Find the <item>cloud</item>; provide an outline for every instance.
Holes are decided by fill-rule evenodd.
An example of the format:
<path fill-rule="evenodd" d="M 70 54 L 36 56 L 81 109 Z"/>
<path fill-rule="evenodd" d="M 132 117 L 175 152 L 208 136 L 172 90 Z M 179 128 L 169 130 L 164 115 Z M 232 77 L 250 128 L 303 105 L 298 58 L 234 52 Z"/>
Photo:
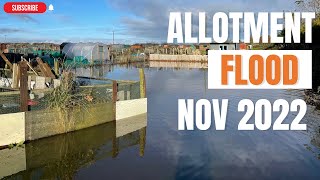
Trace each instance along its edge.
<path fill-rule="evenodd" d="M 64 27 L 58 26 L 60 27 L 47 28 L 43 28 L 39 30 L 36 31 L 41 32 L 56 31 L 63 31 L 61 32 L 65 31 L 78 30 L 88 30 L 97 28 L 102 27 L 104 26 L 62 26 Z"/>
<path fill-rule="evenodd" d="M 19 20 L 26 22 L 39 23 L 39 21 L 38 21 L 29 15 L 25 14 L 12 14 L 12 17 L 14 17 L 18 19 Z"/>
<path fill-rule="evenodd" d="M 126 32 L 126 28 L 119 26 L 117 27 L 97 27 L 96 30 L 97 32 L 106 34 L 111 35 L 112 35 L 113 32 L 118 35 L 126 35 L 125 30 Z"/>
<path fill-rule="evenodd" d="M 126 28 L 126 32 L 128 35 L 154 40 L 159 40 L 166 41 L 169 13 L 173 11 L 188 12 L 186 11 L 192 12 L 195 14 L 199 12 L 205 12 L 209 15 L 212 15 L 216 12 L 227 12 L 238 11 L 243 12 L 254 11 L 252 12 L 264 11 L 268 12 L 275 11 L 289 11 L 294 10 L 295 2 L 294 0 L 285 1 L 283 0 L 228 0 L 196 0 L 198 1 L 190 0 L 152 0 L 154 1 L 146 0 L 108 0 L 109 4 L 118 10 L 126 12 L 133 16 L 122 17 L 120 23 Z M 196 17 L 195 16 L 193 25 L 197 23 Z M 193 27 L 196 31 L 197 26 Z"/>
<path fill-rule="evenodd" d="M 75 43 L 82 42 L 86 42 L 101 43 L 110 44 L 112 43 L 112 39 L 108 38 L 80 37 L 69 36 L 65 37 L 61 37 L 58 39 L 45 36 L 36 36 L 38 37 L 30 36 L 20 37 L 12 36 L 8 36 L 6 40 L 7 42 L 16 43 L 22 43 L 24 42 L 29 43 L 33 43 L 37 42 L 42 43 L 40 42 L 47 43 L 53 43 L 60 44 L 64 42 L 71 42 Z M 135 42 L 132 40 L 130 40 L 122 38 L 118 38 L 117 40 L 116 38 L 116 43 L 125 43 L 132 44 Z M 1 31 L 0 34 L 1 36 Z"/>
<path fill-rule="evenodd" d="M 48 15 L 54 18 L 54 19 L 62 23 L 71 24 L 69 23 L 74 23 L 72 17 L 67 15 L 61 14 L 50 14 Z"/>
<path fill-rule="evenodd" d="M 24 32 L 28 32 L 26 31 L 21 29 L 13 28 L 0 28 L 0 34 L 8 34 L 15 33 Z"/>

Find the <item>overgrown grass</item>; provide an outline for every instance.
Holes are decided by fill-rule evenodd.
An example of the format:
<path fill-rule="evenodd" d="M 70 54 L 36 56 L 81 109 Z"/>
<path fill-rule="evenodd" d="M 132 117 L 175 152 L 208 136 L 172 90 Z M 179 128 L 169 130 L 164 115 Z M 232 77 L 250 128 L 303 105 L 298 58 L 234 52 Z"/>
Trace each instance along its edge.
<path fill-rule="evenodd" d="M 62 76 L 61 82 L 60 86 L 54 89 L 49 95 L 47 99 L 47 107 L 51 109 L 59 109 L 66 110 L 77 107 L 85 107 L 92 101 L 91 97 L 90 92 L 80 91 L 75 81 L 74 80 L 74 76 L 72 72 L 64 72 Z"/>

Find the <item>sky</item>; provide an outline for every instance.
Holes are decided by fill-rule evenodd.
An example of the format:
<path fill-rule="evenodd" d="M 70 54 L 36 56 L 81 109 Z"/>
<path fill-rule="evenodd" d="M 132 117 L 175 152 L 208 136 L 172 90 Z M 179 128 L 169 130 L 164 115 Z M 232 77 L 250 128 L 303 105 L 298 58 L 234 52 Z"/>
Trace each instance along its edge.
<path fill-rule="evenodd" d="M 92 0 L 88 1 L 84 0 L 29 0 L 27 1 L 44 2 L 48 7 L 51 3 L 54 7 L 54 11 L 47 11 L 43 14 L 19 14 L 21 15 L 6 14 L 1 8 L 0 15 L 0 42 L 51 42 L 55 43 L 68 42 L 95 42 L 112 43 L 113 31 L 115 35 L 115 43 L 123 43 L 128 44 L 148 42 L 166 42 L 168 29 L 169 13 L 174 11 L 187 12 L 192 12 L 195 14 L 193 31 L 197 33 L 197 12 L 205 12 L 209 15 L 213 15 L 216 12 L 256 12 L 291 11 L 295 10 L 295 0 Z M 0 6 L 5 5 L 6 0 L 1 0 Z M 27 0 L 14 0 L 14 2 L 25 1 Z"/>

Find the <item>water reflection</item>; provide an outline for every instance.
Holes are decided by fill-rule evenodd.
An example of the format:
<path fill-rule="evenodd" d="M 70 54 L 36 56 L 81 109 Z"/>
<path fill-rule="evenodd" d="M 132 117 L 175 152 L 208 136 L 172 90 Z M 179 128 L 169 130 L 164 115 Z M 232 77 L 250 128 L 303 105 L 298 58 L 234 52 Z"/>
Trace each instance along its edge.
<path fill-rule="evenodd" d="M 179 62 L 161 61 L 150 61 L 149 64 L 150 67 L 155 68 L 166 68 L 183 69 L 204 69 L 208 68 L 208 63 L 206 62 Z"/>
<path fill-rule="evenodd" d="M 152 69 L 147 73 L 148 87 L 148 93 L 149 133 L 148 144 L 154 145 L 154 149 L 161 149 L 161 156 L 170 158 L 171 167 L 176 170 L 170 175 L 174 175 L 173 179 L 289 179 L 300 179 L 304 177 L 311 179 L 316 179 L 320 178 L 320 174 L 318 170 L 320 167 L 320 162 L 317 157 L 320 152 L 319 146 L 312 142 L 315 132 L 319 130 L 320 118 L 320 112 L 314 111 L 314 107 L 309 106 L 308 111 L 302 123 L 308 123 L 308 131 L 237 131 L 238 124 L 243 114 L 238 112 L 237 108 L 238 104 L 241 99 L 250 99 L 254 102 L 262 98 L 268 99 L 272 102 L 279 98 L 291 101 L 298 98 L 304 99 L 303 91 L 295 90 L 207 90 L 206 86 L 207 76 L 207 71 L 195 69 L 181 69 L 179 70 L 167 68 L 162 71 Z M 229 99 L 228 113 L 227 118 L 226 131 L 215 131 L 213 127 L 206 131 L 177 131 L 177 117 L 178 111 L 177 100 L 181 98 L 187 99 L 191 98 L 196 101 L 199 99 Z M 289 113 L 284 123 L 290 123 L 296 117 L 297 113 Z M 280 113 L 273 113 L 273 117 L 278 117 Z M 253 123 L 255 118 L 251 118 L 248 123 Z M 167 148 L 158 144 L 166 143 Z M 311 146 L 312 154 L 310 151 L 307 146 Z M 148 151 L 150 154 L 150 147 Z"/>
<path fill-rule="evenodd" d="M 0 177 L 6 177 L 3 179 L 72 179 L 80 168 L 89 166 L 100 160 L 110 158 L 115 158 L 120 154 L 122 150 L 135 146 L 139 146 L 139 151 L 137 155 L 143 156 L 146 142 L 146 137 L 147 115 L 143 114 L 130 118 L 124 119 L 71 133 L 42 139 L 28 143 L 23 147 L 8 149 L 0 152 L 1 161 L 0 166 Z M 5 163 L 5 161 L 10 162 L 15 160 L 15 163 Z M 10 176 L 7 176 L 13 173 L 18 173 Z M 14 170 L 17 172 L 12 172 Z"/>
<path fill-rule="evenodd" d="M 112 66 L 110 65 L 103 65 L 99 66 L 94 66 L 82 67 L 78 67 L 71 70 L 75 73 L 75 75 L 79 76 L 94 77 L 104 77 L 107 73 L 112 71 Z"/>
<path fill-rule="evenodd" d="M 308 124 L 308 131 L 237 131 L 240 118 L 244 115 L 237 111 L 237 106 L 240 100 L 249 98 L 253 101 L 263 98 L 268 99 L 272 102 L 280 98 L 290 102 L 296 98 L 304 99 L 303 90 L 207 90 L 207 69 L 152 67 L 147 65 L 145 69 L 147 81 L 148 112 L 148 127 L 145 122 L 127 125 L 126 121 L 119 121 L 112 125 L 101 126 L 102 130 L 84 131 L 79 136 L 75 143 L 65 142 L 64 138 L 60 137 L 55 148 L 50 141 L 42 143 L 41 148 L 32 149 L 34 156 L 27 155 L 27 170 L 10 177 L 15 178 L 19 177 L 28 179 L 33 175 L 37 177 L 44 177 L 42 173 L 47 172 L 49 179 L 65 173 L 69 175 L 65 178 L 73 177 L 79 179 L 196 179 L 320 179 L 319 141 L 320 111 L 315 111 L 313 106 L 308 106 L 308 111 L 302 122 Z M 206 131 L 177 131 L 178 107 L 177 103 L 180 98 L 189 99 L 229 99 L 226 131 L 215 131 L 214 127 Z M 137 80 L 139 72 L 134 65 L 119 65 L 110 67 L 110 71 L 105 68 L 104 78 Z M 71 169 L 56 173 L 54 168 L 50 171 L 47 167 L 58 166 Z M 289 123 L 296 117 L 297 113 L 290 112 L 284 122 Z M 50 158 L 51 154 L 60 154 L 60 151 L 64 153 L 56 158 Z M 39 158 L 45 161 L 29 168 L 30 164 L 37 164 Z M 63 167 L 66 162 L 71 163 L 70 167 Z M 69 159 L 66 150 L 71 151 Z M 279 113 L 273 113 L 274 117 L 278 117 Z M 248 123 L 253 123 L 255 119 L 250 119 Z M 18 165 L 12 157 L 13 164 Z M 111 134 L 108 129 L 114 130 Z M 17 167 L 23 167 L 22 163 Z M 78 162 L 74 162 L 78 157 Z"/>

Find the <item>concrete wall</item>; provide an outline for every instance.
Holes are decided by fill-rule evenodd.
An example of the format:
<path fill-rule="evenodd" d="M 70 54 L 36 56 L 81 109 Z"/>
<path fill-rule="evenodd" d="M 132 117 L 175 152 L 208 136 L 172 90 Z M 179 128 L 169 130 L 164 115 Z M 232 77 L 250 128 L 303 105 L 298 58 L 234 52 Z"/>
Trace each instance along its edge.
<path fill-rule="evenodd" d="M 150 54 L 149 56 L 149 60 L 152 61 L 184 61 L 207 61 L 207 56 L 205 55 L 175 55 L 159 54 Z"/>
<path fill-rule="evenodd" d="M 0 115 L 0 147 L 16 143 L 24 142 L 25 140 L 25 113 L 21 112 L 23 113 L 18 113 L 4 114 Z"/>
<path fill-rule="evenodd" d="M 112 103 L 103 103 L 99 104 L 91 105 L 84 108 L 76 108 L 72 110 L 66 111 L 50 110 L 32 111 L 26 112 L 26 140 L 33 140 L 51 136 L 55 135 L 69 132 L 82 129 L 109 122 L 114 120 L 113 105 Z"/>
<path fill-rule="evenodd" d="M 26 170 L 26 160 L 25 145 L 22 147 L 10 149 L 5 149 L 0 151 L 0 179 L 5 178 L 3 177 L 9 176 L 18 172 Z"/>
<path fill-rule="evenodd" d="M 58 135 L 29 142 L 22 147 L 0 150 L 0 179 L 4 177 L 8 179 L 41 178 L 39 179 L 72 179 L 74 175 L 80 168 L 90 164 L 92 161 L 96 161 L 110 157 L 116 157 L 121 151 L 123 149 L 134 146 L 139 145 L 139 152 L 140 156 L 144 155 L 146 139 L 147 114 L 145 113 L 136 116 L 119 120 L 93 127 L 61 135 Z M 39 174 L 34 174 L 34 172 L 38 172 L 42 172 Z"/>
<path fill-rule="evenodd" d="M 97 150 L 101 153 L 103 152 L 112 154 L 112 141 L 115 137 L 115 123 L 111 122 L 98 126 L 89 128 L 79 131 L 72 132 L 67 134 L 54 136 L 49 138 L 41 139 L 31 142 L 26 145 L 26 151 L 27 169 L 32 169 L 42 167 L 46 167 L 42 170 L 47 171 L 51 169 L 46 164 L 50 164 L 54 165 L 58 162 L 67 165 L 59 167 L 59 170 L 63 172 L 68 172 L 69 168 L 81 167 L 85 164 L 90 162 L 94 157 L 95 159 L 93 152 Z M 103 150 L 99 149 L 99 148 L 104 146 Z M 105 146 L 107 143 L 109 146 Z M 52 177 L 47 179 L 53 179 Z"/>
<path fill-rule="evenodd" d="M 22 142 L 39 139 L 51 136 L 79 130 L 113 121 L 127 118 L 147 113 L 147 98 L 137 99 L 119 101 L 116 102 L 116 115 L 114 111 L 114 105 L 112 102 L 89 105 L 81 108 L 75 108 L 71 110 L 47 110 L 31 111 L 19 113 L 4 114 L 0 115 L 0 147 Z"/>
<path fill-rule="evenodd" d="M 139 115 L 127 118 L 126 118 L 119 120 L 116 121 L 116 137 L 120 137 L 135 131 L 137 131 L 147 126 L 147 113 L 145 113 Z"/>
<path fill-rule="evenodd" d="M 116 120 L 118 120 L 134 116 L 142 114 L 147 113 L 147 98 L 143 98 L 141 99 L 137 99 L 122 101 L 117 101 L 116 104 Z"/>
<path fill-rule="evenodd" d="M 8 179 L 72 179 L 78 169 L 89 164 L 101 155 L 103 158 L 112 157 L 112 152 L 113 150 L 112 143 L 115 138 L 115 121 L 98 126 L 62 135 L 59 135 L 48 138 L 36 140 L 28 143 L 21 147 L 10 149 L 5 149 L 0 151 L 0 179 L 4 177 Z M 34 173 L 42 171 L 40 174 Z"/>

